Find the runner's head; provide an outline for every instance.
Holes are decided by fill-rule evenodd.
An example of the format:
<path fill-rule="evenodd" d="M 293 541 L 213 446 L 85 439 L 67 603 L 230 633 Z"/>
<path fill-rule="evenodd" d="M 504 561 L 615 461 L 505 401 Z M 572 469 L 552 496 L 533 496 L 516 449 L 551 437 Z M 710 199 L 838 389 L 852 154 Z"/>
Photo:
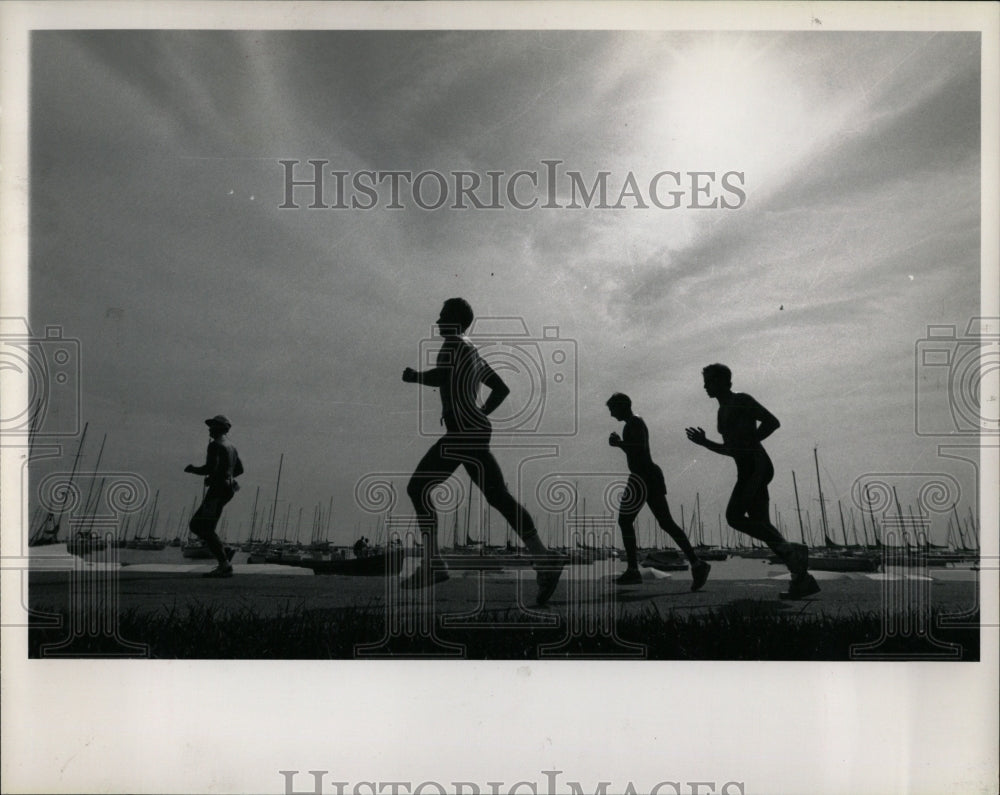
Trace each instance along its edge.
<path fill-rule="evenodd" d="M 612 416 L 618 420 L 625 420 L 631 413 L 631 399 L 623 393 L 617 392 L 610 397 L 606 403 Z"/>
<path fill-rule="evenodd" d="M 713 363 L 703 368 L 703 372 L 704 387 L 709 397 L 713 398 L 730 391 L 732 384 L 732 378 L 731 371 L 727 366 L 717 363 Z"/>
<path fill-rule="evenodd" d="M 448 299 L 443 304 L 437 323 L 439 333 L 443 336 L 457 336 L 466 331 L 473 322 L 474 316 L 471 306 L 465 299 L 457 297 Z"/>
<path fill-rule="evenodd" d="M 208 427 L 209 433 L 212 439 L 218 438 L 226 434 L 232 426 L 230 422 L 224 415 L 217 415 L 204 421 Z"/>

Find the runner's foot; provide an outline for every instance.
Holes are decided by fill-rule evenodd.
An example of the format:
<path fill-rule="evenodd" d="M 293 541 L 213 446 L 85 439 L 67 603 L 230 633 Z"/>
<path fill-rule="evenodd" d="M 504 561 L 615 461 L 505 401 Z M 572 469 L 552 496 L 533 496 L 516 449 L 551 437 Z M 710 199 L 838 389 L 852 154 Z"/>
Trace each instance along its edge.
<path fill-rule="evenodd" d="M 232 577 L 234 573 L 232 565 L 228 565 L 224 567 L 220 565 L 214 569 L 202 575 L 203 577 L 210 578 L 225 578 Z"/>
<path fill-rule="evenodd" d="M 778 595 L 781 599 L 792 600 L 800 599 L 818 593 L 820 588 L 814 577 L 808 574 L 803 574 L 802 576 L 792 579 L 788 591 L 782 592 Z"/>
<path fill-rule="evenodd" d="M 643 581 L 643 577 L 638 568 L 629 568 L 616 579 L 616 584 L 621 585 L 641 584 Z"/>
<path fill-rule="evenodd" d="M 542 606 L 547 603 L 556 590 L 565 562 L 560 555 L 551 554 L 537 559 L 533 566 L 536 571 L 536 581 L 538 588 L 536 599 L 536 604 Z"/>
<path fill-rule="evenodd" d="M 691 568 L 693 579 L 691 587 L 691 591 L 698 591 L 707 581 L 711 567 L 706 561 L 701 561 Z"/>
<path fill-rule="evenodd" d="M 787 542 L 778 549 L 778 551 L 782 559 L 792 575 L 794 579 L 805 575 L 808 567 L 808 548 L 805 544 Z"/>

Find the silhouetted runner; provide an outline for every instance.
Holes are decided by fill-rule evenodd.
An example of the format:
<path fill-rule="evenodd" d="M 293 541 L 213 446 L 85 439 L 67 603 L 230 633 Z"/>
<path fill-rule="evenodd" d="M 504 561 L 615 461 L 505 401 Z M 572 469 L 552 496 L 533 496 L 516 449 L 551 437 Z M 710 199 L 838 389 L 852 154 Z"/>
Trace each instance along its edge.
<path fill-rule="evenodd" d="M 808 548 L 803 544 L 787 542 L 769 520 L 769 496 L 767 487 L 774 474 L 773 465 L 761 442 L 781 426 L 778 419 L 748 394 L 732 392 L 731 370 L 723 364 L 710 364 L 703 369 L 704 388 L 709 397 L 719 401 L 717 428 L 723 439 L 721 444 L 707 439 L 704 429 L 688 427 L 686 433 L 689 440 L 714 452 L 732 457 L 737 465 L 737 480 L 726 510 L 726 519 L 730 526 L 767 544 L 783 561 L 792 575 L 789 590 L 780 594 L 782 599 L 797 599 L 817 593 L 820 589 L 814 577 L 808 573 Z"/>
<path fill-rule="evenodd" d="M 223 544 L 215 531 L 223 509 L 239 488 L 235 478 L 242 474 L 244 470 L 236 449 L 229 441 L 226 435 L 231 427 L 229 420 L 221 414 L 204 421 L 208 426 L 211 441 L 208 446 L 206 464 L 199 467 L 188 465 L 183 471 L 203 476 L 207 488 L 202 503 L 192 517 L 189 524 L 191 532 L 203 540 L 218 562 L 217 568 L 205 574 L 206 577 L 229 577 L 233 575 L 233 570 Z"/>
<path fill-rule="evenodd" d="M 627 557 L 627 569 L 617 580 L 617 584 L 636 584 L 642 582 L 637 559 L 637 546 L 634 521 L 644 504 L 648 505 L 661 529 L 667 532 L 690 561 L 693 580 L 691 590 L 696 592 L 706 583 L 711 566 L 697 556 L 684 531 L 672 518 L 666 498 L 667 491 L 662 470 L 651 459 L 648 429 L 643 419 L 633 413 L 631 400 L 626 394 L 614 393 L 606 404 L 613 418 L 625 423 L 621 437 L 616 431 L 609 435 L 609 445 L 624 450 L 630 474 L 625 491 L 622 495 L 618 520 Z"/>
<path fill-rule="evenodd" d="M 481 357 L 465 334 L 474 319 L 472 308 L 462 297 L 445 300 L 437 321 L 438 333 L 445 339 L 433 369 L 419 372 L 406 367 L 402 381 L 440 388 L 442 403 L 442 419 L 446 432 L 422 458 L 408 484 L 407 491 L 416 511 L 418 524 L 424 540 L 422 562 L 414 572 L 399 585 L 403 588 L 422 588 L 448 579 L 447 567 L 440 554 L 437 536 L 437 516 L 430 493 L 462 464 L 490 505 L 498 510 L 513 528 L 534 558 L 538 589 L 537 604 L 545 604 L 554 592 L 562 571 L 563 559 L 543 546 L 531 517 L 509 492 L 498 463 L 489 449 L 492 427 L 488 418 L 502 403 L 509 393 L 509 388 Z M 491 391 L 482 405 L 478 402 L 480 385 L 484 385 Z"/>

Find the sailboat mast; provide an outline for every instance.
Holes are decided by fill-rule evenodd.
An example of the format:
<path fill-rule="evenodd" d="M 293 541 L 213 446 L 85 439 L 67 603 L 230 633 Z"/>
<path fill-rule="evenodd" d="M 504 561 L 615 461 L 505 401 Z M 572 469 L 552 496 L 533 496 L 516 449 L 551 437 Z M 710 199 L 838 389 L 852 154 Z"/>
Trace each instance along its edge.
<path fill-rule="evenodd" d="M 864 510 L 862 507 L 860 511 L 861 515 L 864 539 L 864 543 L 865 547 L 869 546 L 869 542 L 864 514 Z M 853 505 L 851 508 L 852 522 L 852 526 L 854 521 Z"/>
<path fill-rule="evenodd" d="M 897 515 L 903 537 L 904 545 L 909 546 L 909 541 L 905 529 L 905 525 L 897 492 L 894 485 L 892 489 L 895 503 L 897 511 Z"/>
<path fill-rule="evenodd" d="M 793 479 L 793 486 L 796 504 L 796 508 L 800 530 L 801 539 L 803 544 L 806 544 L 805 532 L 802 520 L 802 514 L 800 504 L 796 478 L 795 474 L 793 469 L 792 473 Z"/>
<path fill-rule="evenodd" d="M 158 514 L 158 497 L 159 491 L 157 491 L 154 501 L 153 511 L 150 520 L 150 526 L 148 536 L 151 539 L 153 536 L 153 532 L 156 525 L 157 518 Z"/>
<path fill-rule="evenodd" d="M 704 543 L 702 521 L 700 511 L 700 493 L 696 491 L 696 511 L 697 521 L 696 525 L 698 533 L 698 545 L 702 545 Z"/>
<path fill-rule="evenodd" d="M 89 423 L 86 423 L 82 433 L 71 471 L 69 485 L 71 487 L 77 470 L 77 466 L 80 458 Z M 68 496 L 69 495 L 65 494 L 60 502 L 60 506 L 59 513 L 55 521 L 55 537 L 57 541 L 60 524 Z"/>
<path fill-rule="evenodd" d="M 960 545 L 959 549 L 966 549 L 966 543 L 961 527 L 961 522 L 958 516 L 957 509 L 957 503 L 953 503 L 953 509 Z"/>
<path fill-rule="evenodd" d="M 469 483 L 468 498 L 466 509 L 466 519 L 465 532 L 466 538 L 462 546 L 467 546 L 470 535 L 469 531 L 471 526 L 472 493 L 472 480 L 470 475 Z"/>
<path fill-rule="evenodd" d="M 852 536 L 857 546 L 861 546 L 862 544 L 860 539 L 857 533 L 856 522 L 856 518 L 854 514 L 853 506 L 850 506 L 850 514 L 851 522 Z"/>
<path fill-rule="evenodd" d="M 846 529 L 842 507 L 841 501 L 838 499 L 838 508 L 842 530 L 845 546 L 850 546 L 847 538 Z"/>
<path fill-rule="evenodd" d="M 93 491 L 93 487 L 94 483 L 92 478 L 84 508 L 84 516 L 87 517 L 91 512 L 91 499 Z M 100 465 L 107 434 L 105 433 L 102 441 L 96 463 L 94 469 L 95 474 L 100 471 Z M 103 480 L 102 482 L 102 491 L 103 489 Z"/>
<path fill-rule="evenodd" d="M 93 526 L 95 517 L 95 513 L 91 512 L 88 516 L 89 521 L 87 531 L 88 537 L 93 530 Z M 96 502 L 98 505 L 104 490 L 105 481 L 106 479 L 102 477 L 99 487 Z"/>
<path fill-rule="evenodd" d="M 881 544 L 881 539 L 878 533 L 876 521 L 871 499 L 870 488 L 867 484 L 865 487 L 866 500 L 867 500 L 873 526 L 873 535 L 877 544 Z"/>
<path fill-rule="evenodd" d="M 280 485 L 280 481 L 283 462 L 283 453 L 282 453 L 279 460 L 279 467 L 276 481 L 276 485 L 274 501 L 272 508 L 268 538 L 269 540 L 273 537 L 274 531 L 274 525 Z"/>
<path fill-rule="evenodd" d="M 249 540 L 251 542 L 255 541 L 254 537 L 257 511 L 260 489 L 259 484 L 256 489 L 255 498 L 253 505 L 252 512 Z"/>
<path fill-rule="evenodd" d="M 146 516 L 140 525 L 136 532 L 135 540 L 142 538 L 145 523 L 148 519 L 149 525 L 148 535 L 152 537 L 152 529 L 154 525 L 157 506 L 158 502 L 159 490 L 157 490 L 154 496 L 154 500 Z"/>
<path fill-rule="evenodd" d="M 817 484 L 819 495 L 819 500 L 821 508 L 821 515 L 824 534 L 824 544 L 827 540 L 829 531 L 825 506 L 825 501 L 823 495 L 820 478 L 820 474 L 818 462 L 818 455 L 817 448 L 814 446 L 814 457 L 817 479 Z"/>
<path fill-rule="evenodd" d="M 975 548 L 979 549 L 979 543 L 977 526 L 975 520 L 971 507 L 968 508 L 969 518 L 969 525 L 970 533 L 975 543 Z"/>
<path fill-rule="evenodd" d="M 969 537 L 975 545 L 973 548 L 978 550 L 979 546 L 978 536 L 975 532 L 974 526 L 970 520 L 966 520 L 967 522 L 966 528 Z"/>
<path fill-rule="evenodd" d="M 927 539 L 925 538 L 923 543 L 921 543 L 920 535 L 918 528 L 917 522 L 912 510 L 912 506 L 908 504 L 908 510 L 909 524 L 916 542 L 916 547 L 927 546 Z"/>

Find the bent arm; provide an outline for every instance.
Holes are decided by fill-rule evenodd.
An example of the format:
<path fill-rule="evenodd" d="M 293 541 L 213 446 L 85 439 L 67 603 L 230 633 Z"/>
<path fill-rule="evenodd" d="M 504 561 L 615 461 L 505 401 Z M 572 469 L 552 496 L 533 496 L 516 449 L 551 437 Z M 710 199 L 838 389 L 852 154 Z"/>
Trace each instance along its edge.
<path fill-rule="evenodd" d="M 767 438 L 780 427 L 780 423 L 777 418 L 762 406 L 758 404 L 755 419 L 760 423 L 756 431 L 758 441 L 762 441 Z"/>
<path fill-rule="evenodd" d="M 510 389 L 499 375 L 491 369 L 486 374 L 483 382 L 491 392 L 488 396 L 481 409 L 484 415 L 488 416 L 499 407 L 510 393 Z"/>
<path fill-rule="evenodd" d="M 688 427 L 686 431 L 687 438 L 694 443 L 720 455 L 733 456 L 732 451 L 724 444 L 713 441 L 708 439 L 703 428 L 699 427 L 698 428 Z"/>
<path fill-rule="evenodd" d="M 732 456 L 732 452 L 724 444 L 712 441 L 706 438 L 702 446 L 720 455 Z"/>
<path fill-rule="evenodd" d="M 439 367 L 417 373 L 418 383 L 428 386 L 439 387 L 444 381 L 446 376 L 446 372 L 444 368 Z"/>
<path fill-rule="evenodd" d="M 206 476 L 212 473 L 217 468 L 219 455 L 215 445 L 210 443 L 207 451 L 206 462 L 202 467 L 190 465 L 184 471 L 198 475 Z"/>
<path fill-rule="evenodd" d="M 424 371 L 417 371 L 411 368 L 406 368 L 403 373 L 403 382 L 414 383 L 434 387 L 440 387 L 444 382 L 447 375 L 446 369 L 441 367 L 437 367 Z"/>

